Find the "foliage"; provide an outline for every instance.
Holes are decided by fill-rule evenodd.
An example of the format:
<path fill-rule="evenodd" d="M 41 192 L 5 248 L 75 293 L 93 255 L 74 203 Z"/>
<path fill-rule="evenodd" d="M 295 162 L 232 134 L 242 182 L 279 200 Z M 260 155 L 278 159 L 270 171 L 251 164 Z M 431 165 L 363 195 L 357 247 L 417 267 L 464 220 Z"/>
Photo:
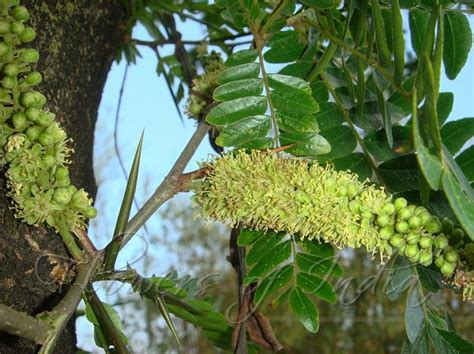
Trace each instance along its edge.
<path fill-rule="evenodd" d="M 172 334 L 179 339 L 171 314 L 199 327 L 212 344 L 242 353 L 279 344 L 267 318 L 259 312 L 259 305 L 273 294 L 272 308 L 287 302 L 295 318 L 311 333 L 319 331 L 319 298 L 331 304 L 337 301 L 336 288 L 327 281 L 326 276 L 341 277 L 342 269 L 333 259 L 333 246 L 364 247 L 388 256 L 396 248 L 401 255 L 392 258 L 388 279 L 389 299 L 395 300 L 406 292 L 404 353 L 444 352 L 455 353 L 474 352 L 474 346 L 457 334 L 449 314 L 429 300 L 426 293 L 438 293 L 442 288 L 462 289 L 465 298 L 472 298 L 474 287 L 474 207 L 472 147 L 464 148 L 471 135 L 474 118 L 449 119 L 454 96 L 440 91 L 442 65 L 449 80 L 459 76 L 471 50 L 472 34 L 466 14 L 473 11 L 471 2 L 414 0 L 280 1 L 239 0 L 195 1 L 123 0 L 128 17 L 127 35 L 116 56 L 134 64 L 141 45 L 152 49 L 158 58 L 157 73 L 164 76 L 177 109 L 189 89 L 187 113 L 200 122 L 195 134 L 166 178 L 136 215 L 129 218 L 136 187 L 142 142 L 137 149 L 112 241 L 104 251 L 97 252 L 87 242 L 87 235 L 81 235 L 81 250 L 69 234 L 83 215 L 95 214 L 84 194 L 68 186 L 66 136 L 45 110 L 45 97 L 29 88 L 40 80 L 38 74 L 24 76 L 38 56 L 33 49 L 15 49 L 18 44 L 34 39 L 34 32 L 23 25 L 28 16 L 16 1 L 0 1 L 4 19 L 0 26 L 3 42 L 3 86 L 6 96 L 4 142 L 10 177 L 16 183 L 12 195 L 24 213 L 30 205 L 19 197 L 35 198 L 39 191 L 30 183 L 31 176 L 45 183 L 44 197 L 60 206 L 54 219 L 32 213 L 23 216 L 28 223 L 44 221 L 58 228 L 77 262 L 87 255 L 93 260 L 83 287 L 87 318 L 94 324 L 97 343 L 107 352 L 127 353 L 127 343 L 117 313 L 94 294 L 91 283 L 102 280 L 123 282 L 156 306 Z M 184 286 L 177 277 L 140 276 L 135 269 L 114 270 L 116 255 L 161 204 L 179 192 L 198 188 L 196 197 L 204 212 L 235 227 L 231 234 L 229 260 L 237 271 L 239 282 L 238 321 L 232 327 L 210 300 L 196 298 L 194 285 Z M 207 124 L 213 125 L 211 140 L 217 152 L 234 148 L 221 158 L 192 173 L 182 174 L 189 159 L 207 130 Z M 208 33 L 202 43 L 182 39 L 178 20 L 200 22 Z M 138 23 L 146 27 L 152 41 L 131 38 L 133 26 Z M 408 17 L 412 53 L 407 53 L 402 17 Z M 55 155 L 37 164 L 27 164 L 37 152 L 48 156 L 50 146 Z M 77 193 L 85 204 L 64 215 Z M 159 50 L 165 45 L 173 45 L 174 55 L 163 56 Z M 215 46 L 215 52 L 207 53 L 208 45 Z"/>

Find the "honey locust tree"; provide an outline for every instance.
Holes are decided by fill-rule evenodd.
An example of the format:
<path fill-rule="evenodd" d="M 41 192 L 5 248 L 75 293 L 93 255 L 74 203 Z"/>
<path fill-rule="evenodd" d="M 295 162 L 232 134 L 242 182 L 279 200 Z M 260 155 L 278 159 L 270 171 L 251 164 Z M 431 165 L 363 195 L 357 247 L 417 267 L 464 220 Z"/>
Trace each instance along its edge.
<path fill-rule="evenodd" d="M 86 318 L 93 324 L 96 344 L 108 352 L 127 353 L 130 349 L 115 309 L 98 298 L 93 285 L 99 281 L 115 281 L 129 284 L 134 292 L 152 301 L 179 343 L 172 317 L 179 317 L 193 325 L 215 346 L 238 353 L 284 349 L 261 307 L 269 304 L 274 311 L 287 303 L 303 329 L 315 334 L 319 331 L 318 302 L 337 303 L 337 294 L 332 282 L 344 273 L 334 254 L 334 248 L 361 248 L 376 262 L 388 263 L 387 296 L 393 300 L 406 295 L 405 326 L 407 339 L 400 350 L 404 352 L 473 352 L 473 345 L 457 334 L 450 313 L 430 300 L 430 293 L 459 292 L 459 301 L 472 301 L 474 294 L 474 215 L 472 181 L 472 141 L 474 118 L 450 117 L 454 94 L 440 91 L 441 76 L 451 80 L 461 75 L 471 47 L 472 37 L 468 16 L 473 10 L 471 1 L 381 1 L 291 0 L 271 1 L 142 1 L 126 0 L 112 4 L 94 3 L 90 21 L 104 27 L 108 15 L 115 26 L 101 46 L 90 49 L 104 61 L 94 77 L 102 77 L 109 63 L 105 48 L 113 49 L 118 35 L 117 59 L 133 64 L 142 47 L 153 50 L 157 58 L 157 73 L 164 76 L 179 113 L 181 102 L 186 102 L 185 114 L 196 120 L 196 131 L 165 179 L 134 216 L 130 212 L 135 192 L 143 140 L 138 145 L 112 239 L 104 250 L 96 250 L 85 230 L 86 221 L 97 213 L 83 187 L 87 180 L 74 179 L 74 164 L 69 173 L 68 162 L 86 159 L 87 153 L 79 148 L 73 156 L 67 134 L 68 118 L 63 118 L 62 106 L 46 103 L 64 100 L 63 90 L 53 91 L 46 97 L 41 92 L 44 78 L 37 69 L 58 71 L 50 62 L 36 64 L 40 56 L 65 53 L 74 42 L 66 38 L 73 25 L 63 28 L 64 51 L 39 36 L 31 26 L 46 31 L 50 22 L 64 23 L 66 14 L 77 20 L 74 3 L 65 5 L 57 16 L 45 16 L 45 24 L 37 22 L 46 6 L 5 0 L 1 3 L 2 69 L 2 139 L 7 197 L 13 200 L 14 214 L 25 224 L 52 229 L 56 233 L 44 238 L 65 244 L 72 266 L 66 269 L 55 259 L 50 276 L 60 284 L 73 283 L 60 294 L 26 308 L 2 300 L 0 329 L 8 333 L 4 345 L 18 345 L 23 337 L 27 346 L 43 353 L 53 352 L 65 337 L 63 330 L 80 300 L 84 300 Z M 217 311 L 210 299 L 202 296 L 189 278 L 144 276 L 133 269 L 115 270 L 117 254 L 165 201 L 182 191 L 193 191 L 201 216 L 221 221 L 231 227 L 228 259 L 238 275 L 237 313 L 232 319 Z M 219 156 L 190 173 L 183 172 L 195 150 L 207 134 Z M 188 41 L 179 32 L 182 21 L 198 22 L 206 33 L 203 41 Z M 72 92 L 79 87 L 90 96 L 102 84 L 82 72 L 74 83 L 66 69 Z M 139 23 L 147 29 L 151 39 L 132 38 L 132 28 Z M 24 246 L 46 252 L 28 232 L 22 232 Z M 76 136 L 70 135 L 86 150 L 93 131 Z M 172 46 L 173 55 L 163 55 L 162 46 Z M 79 80 L 94 81 L 94 91 Z M 92 29 L 81 40 L 95 37 Z M 81 20 L 81 31 L 90 24 Z M 25 266 L 20 256 L 14 263 Z"/>

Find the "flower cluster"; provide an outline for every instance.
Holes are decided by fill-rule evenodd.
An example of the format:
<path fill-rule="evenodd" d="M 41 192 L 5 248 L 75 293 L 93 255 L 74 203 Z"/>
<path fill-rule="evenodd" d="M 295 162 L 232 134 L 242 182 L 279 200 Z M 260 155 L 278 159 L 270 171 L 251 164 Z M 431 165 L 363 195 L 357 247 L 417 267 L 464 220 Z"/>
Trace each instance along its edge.
<path fill-rule="evenodd" d="M 457 237 L 463 238 L 463 231 L 457 228 L 448 220 L 442 222 L 421 206 L 409 205 L 404 198 L 393 199 L 383 188 L 377 187 L 367 181 L 359 182 L 356 174 L 349 171 L 337 171 L 331 166 L 324 167 L 313 161 L 281 157 L 269 151 L 253 151 L 249 153 L 238 151 L 204 164 L 209 172 L 196 189 L 195 199 L 202 209 L 202 214 L 231 226 L 241 222 L 250 228 L 266 231 L 270 229 L 298 235 L 302 238 L 321 240 L 339 247 L 366 248 L 371 254 L 379 254 L 382 260 L 397 252 L 407 257 L 411 262 L 429 266 L 434 263 L 445 277 L 452 277 L 458 266 L 462 266 L 458 251 L 447 241 Z"/>
<path fill-rule="evenodd" d="M 192 118 L 199 119 L 199 117 L 204 108 L 212 102 L 212 94 L 214 90 L 218 85 L 217 82 L 217 78 L 224 67 L 224 63 L 219 53 L 213 51 L 209 54 L 202 56 L 204 69 L 204 73 L 195 79 L 193 80 L 193 84 L 186 106 L 186 114 Z"/>
<path fill-rule="evenodd" d="M 45 109 L 46 97 L 33 88 L 42 82 L 42 74 L 31 68 L 40 58 L 37 49 L 25 48 L 23 44 L 32 42 L 36 35 L 34 29 L 25 25 L 30 16 L 27 9 L 19 4 L 18 0 L 0 1 L 0 149 L 0 164 L 9 166 L 6 172 L 9 196 L 13 199 L 17 217 L 32 225 L 38 225 L 45 222 L 57 230 L 65 228 L 69 230 L 83 226 L 85 218 L 94 218 L 97 212 L 91 205 L 92 201 L 83 189 L 78 189 L 71 184 L 67 164 L 71 150 L 67 146 L 68 139 L 64 131 L 55 120 L 55 115 Z"/>

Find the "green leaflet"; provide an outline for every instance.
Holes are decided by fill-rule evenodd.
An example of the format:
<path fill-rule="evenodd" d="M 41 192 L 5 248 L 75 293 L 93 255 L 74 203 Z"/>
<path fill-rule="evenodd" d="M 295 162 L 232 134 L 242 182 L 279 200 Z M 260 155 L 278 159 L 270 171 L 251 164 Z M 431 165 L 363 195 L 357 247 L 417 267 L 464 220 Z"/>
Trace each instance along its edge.
<path fill-rule="evenodd" d="M 318 157 L 318 161 L 329 161 L 341 157 L 346 156 L 353 152 L 357 145 L 356 140 L 350 128 L 346 126 L 343 125 L 336 127 L 322 131 L 321 134 L 329 143 L 331 146 L 331 151 L 324 155 Z"/>
<path fill-rule="evenodd" d="M 406 258 L 402 256 L 396 256 L 392 263 L 387 279 L 387 288 L 385 292 L 388 298 L 392 301 L 398 298 L 408 287 L 413 286 L 415 279 L 410 264 Z"/>
<path fill-rule="evenodd" d="M 293 312 L 295 316 L 308 331 L 312 333 L 316 333 L 319 329 L 319 314 L 316 306 L 307 295 L 306 296 L 301 288 L 295 287 L 290 291 L 288 301 Z"/>
<path fill-rule="evenodd" d="M 293 264 L 289 264 L 280 268 L 273 272 L 269 275 L 260 283 L 255 291 L 254 298 L 254 303 L 258 305 L 266 298 L 282 287 L 287 285 L 291 280 L 294 274 Z"/>
<path fill-rule="evenodd" d="M 266 98 L 262 96 L 256 97 L 245 97 L 221 103 L 211 110 L 206 117 L 207 122 L 211 124 L 220 126 L 234 123 L 244 118 L 264 114 L 267 108 L 267 102 Z"/>
<path fill-rule="evenodd" d="M 451 154 L 455 155 L 464 145 L 468 140 L 472 138 L 474 130 L 474 118 L 465 118 L 457 120 L 448 122 L 442 127 L 441 131 L 441 135 L 443 143 L 451 153 Z"/>
<path fill-rule="evenodd" d="M 297 144 L 285 150 L 288 152 L 296 156 L 310 156 L 328 154 L 331 150 L 331 146 L 329 142 L 322 136 L 318 134 L 314 133 L 292 133 L 286 132 L 281 134 L 280 138 L 282 145 Z"/>
<path fill-rule="evenodd" d="M 404 126 L 394 126 L 392 131 L 393 133 L 393 146 L 391 149 L 387 141 L 385 131 L 382 129 L 367 135 L 364 138 L 364 143 L 371 154 L 379 161 L 386 161 L 396 157 L 410 146 L 411 132 L 410 127 Z"/>
<path fill-rule="evenodd" d="M 227 67 L 231 67 L 239 65 L 244 64 L 255 62 L 257 58 L 257 51 L 254 49 L 249 49 L 247 50 L 242 50 L 235 53 L 230 56 L 229 57 L 225 62 L 225 66 Z"/>
<path fill-rule="evenodd" d="M 351 154 L 332 160 L 332 162 L 337 170 L 346 170 L 354 172 L 358 175 L 359 181 L 363 181 L 372 176 L 372 169 L 366 155 L 362 153 L 351 153 Z"/>
<path fill-rule="evenodd" d="M 246 79 L 231 81 L 224 84 L 218 87 L 214 90 L 213 97 L 214 101 L 228 101 L 234 99 L 251 96 L 257 96 L 261 94 L 263 90 L 263 84 L 261 79 L 255 78 Z"/>
<path fill-rule="evenodd" d="M 240 246 L 249 246 L 254 243 L 254 242 L 266 234 L 260 231 L 243 228 L 240 233 L 238 238 L 237 243 Z"/>
<path fill-rule="evenodd" d="M 293 117 L 277 111 L 276 115 L 279 128 L 287 132 L 291 132 L 314 133 L 318 133 L 319 131 L 318 121 L 314 115 L 306 115 L 298 117 Z"/>
<path fill-rule="evenodd" d="M 423 327 L 424 317 L 424 312 L 422 308 L 422 303 L 423 299 L 421 298 L 419 288 L 415 286 L 410 291 L 408 294 L 407 299 L 405 310 L 405 327 L 407 335 L 411 343 L 415 343 L 416 340 L 422 331 Z"/>
<path fill-rule="evenodd" d="M 329 102 L 325 102 L 320 105 L 320 109 L 316 116 L 317 121 L 321 131 L 331 128 L 339 126 L 344 122 L 343 114 L 341 110 L 335 103 Z"/>
<path fill-rule="evenodd" d="M 244 281 L 244 284 L 248 285 L 256 279 L 260 278 L 273 269 L 278 265 L 289 258 L 291 254 L 291 241 L 289 240 L 276 245 L 268 251 L 266 252 L 264 257 L 260 257 L 259 261 L 249 270 L 247 275 Z"/>
<path fill-rule="evenodd" d="M 446 12 L 444 17 L 445 21 L 444 49 L 443 54 L 443 59 L 446 75 L 449 79 L 454 80 L 462 69 L 466 62 L 472 45 L 472 33 L 468 19 L 464 14 L 456 12 Z"/>
<path fill-rule="evenodd" d="M 226 68 L 221 72 L 216 81 L 221 85 L 231 81 L 246 79 L 253 78 L 257 78 L 260 72 L 260 68 L 259 64 L 254 62 L 243 64 Z"/>
<path fill-rule="evenodd" d="M 304 239 L 300 240 L 297 240 L 299 246 L 305 251 L 315 256 L 325 258 L 333 258 L 335 254 L 334 249 L 330 244 L 324 243 L 317 243 Z"/>
<path fill-rule="evenodd" d="M 287 63 L 299 59 L 304 50 L 305 46 L 304 44 L 299 42 L 298 35 L 296 31 L 285 31 L 276 33 L 269 42 L 268 45 L 270 48 L 264 55 L 265 61 L 269 63 Z"/>
<path fill-rule="evenodd" d="M 298 266 L 304 272 L 313 274 L 330 275 L 336 277 L 342 276 L 343 272 L 341 266 L 332 260 L 332 258 L 323 257 L 311 254 L 299 253 L 296 257 L 296 261 Z"/>
<path fill-rule="evenodd" d="M 326 281 L 314 275 L 307 273 L 302 272 L 297 275 L 297 286 L 303 290 L 307 292 L 311 293 L 330 303 L 335 303 L 337 299 L 335 291 L 332 285 Z"/>
<path fill-rule="evenodd" d="M 461 224 L 464 228 L 471 239 L 474 240 L 474 200 L 466 195 L 460 187 L 458 182 L 452 174 L 451 172 L 445 171 L 442 178 L 442 186 L 451 206 L 455 213 Z"/>
<path fill-rule="evenodd" d="M 259 138 L 264 138 L 267 134 L 270 127 L 270 120 L 268 116 L 262 115 L 257 116 L 253 116 L 239 120 L 238 122 L 225 126 L 215 141 L 220 146 L 227 147 L 242 145 Z"/>
<path fill-rule="evenodd" d="M 301 2 L 306 5 L 317 8 L 322 9 L 327 9 L 332 8 L 337 5 L 338 1 L 332 0 L 302 0 Z"/>
<path fill-rule="evenodd" d="M 448 118 L 452 110 L 454 102 L 454 97 L 453 93 L 449 92 L 443 92 L 439 94 L 437 105 L 437 111 L 439 123 L 440 126 L 444 124 L 444 123 Z"/>
<path fill-rule="evenodd" d="M 474 182 L 474 145 L 468 148 L 464 151 L 458 156 L 457 156 L 455 160 L 470 183 Z"/>
<path fill-rule="evenodd" d="M 411 37 L 412 46 L 417 55 L 421 55 L 422 50 L 425 36 L 430 16 L 430 12 L 416 8 L 411 10 L 409 16 L 410 33 Z"/>
<path fill-rule="evenodd" d="M 246 265 L 251 266 L 261 259 L 265 257 L 266 252 L 271 252 L 271 248 L 272 249 L 281 241 L 285 234 L 281 233 L 267 232 L 264 237 L 260 237 L 253 245 L 251 249 L 248 253 L 246 257 Z"/>

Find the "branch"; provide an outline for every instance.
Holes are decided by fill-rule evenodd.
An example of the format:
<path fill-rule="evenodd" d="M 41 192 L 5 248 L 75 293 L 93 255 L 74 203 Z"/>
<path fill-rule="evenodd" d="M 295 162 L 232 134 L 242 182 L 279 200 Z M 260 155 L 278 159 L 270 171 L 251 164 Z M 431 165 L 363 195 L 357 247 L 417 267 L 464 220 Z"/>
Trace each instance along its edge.
<path fill-rule="evenodd" d="M 23 312 L 18 311 L 12 308 L 2 304 L 0 304 L 0 331 L 4 332 L 33 341 L 40 344 L 44 343 L 48 334 L 49 327 L 45 321 L 41 321 Z"/>
<path fill-rule="evenodd" d="M 180 43 L 186 45 L 198 45 L 204 42 L 207 42 L 211 44 L 221 44 L 228 40 L 232 40 L 243 37 L 251 35 L 250 33 L 238 33 L 240 34 L 218 37 L 213 39 L 205 40 L 180 40 Z M 153 41 L 149 41 L 137 39 L 131 39 L 130 41 L 134 44 L 148 47 L 153 48 L 160 46 L 172 44 L 177 44 L 173 39 L 158 39 Z M 236 44 L 245 44 L 248 42 L 240 42 Z"/>
<path fill-rule="evenodd" d="M 146 222 L 156 211 L 163 203 L 170 199 L 176 194 L 181 191 L 178 187 L 182 187 L 180 177 L 198 147 L 210 128 L 211 127 L 204 122 L 200 122 L 195 132 L 184 149 L 174 165 L 166 177 L 153 194 L 145 203 L 142 207 L 129 222 L 127 227 L 123 234 L 122 248 L 128 243 L 133 236 Z"/>
<path fill-rule="evenodd" d="M 49 334 L 45 341 L 43 346 L 39 352 L 39 354 L 46 354 L 54 352 L 54 348 L 62 332 L 69 320 L 73 315 L 81 299 L 81 294 L 89 282 L 102 256 L 102 252 L 97 252 L 93 258 L 87 263 L 78 264 L 78 273 L 76 280 L 60 303 L 54 307 L 49 316 L 52 324 Z"/>

